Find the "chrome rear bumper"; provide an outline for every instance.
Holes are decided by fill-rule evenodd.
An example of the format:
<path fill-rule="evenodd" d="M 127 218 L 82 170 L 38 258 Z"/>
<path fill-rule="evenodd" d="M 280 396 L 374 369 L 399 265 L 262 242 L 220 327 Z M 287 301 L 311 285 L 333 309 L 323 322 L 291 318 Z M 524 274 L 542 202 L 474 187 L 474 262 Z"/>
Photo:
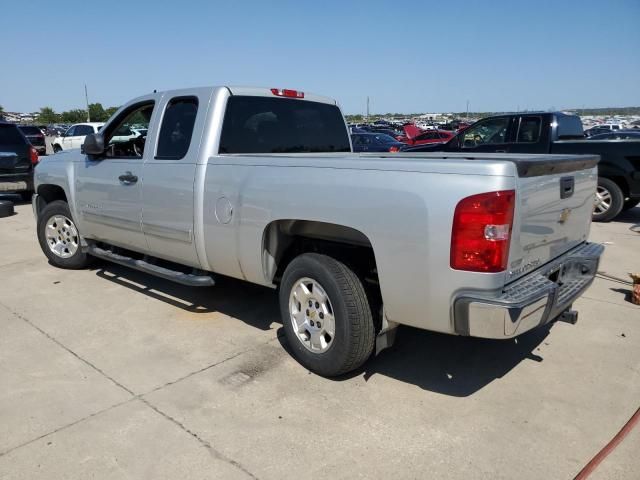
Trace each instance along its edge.
<path fill-rule="evenodd" d="M 592 282 L 596 274 L 600 258 L 605 248 L 600 244 L 586 243 L 566 253 L 546 265 L 509 285 L 501 292 L 493 295 L 479 292 L 471 292 L 460 295 L 454 302 L 454 324 L 455 332 L 461 335 L 500 339 L 514 337 L 534 328 L 554 320 L 572 305 L 574 300 L 580 296 Z"/>

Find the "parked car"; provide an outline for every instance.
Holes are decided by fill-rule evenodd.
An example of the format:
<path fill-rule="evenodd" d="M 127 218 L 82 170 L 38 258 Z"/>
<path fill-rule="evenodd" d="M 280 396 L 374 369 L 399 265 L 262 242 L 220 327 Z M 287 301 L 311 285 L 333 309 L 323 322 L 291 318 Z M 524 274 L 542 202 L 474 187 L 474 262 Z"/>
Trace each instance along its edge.
<path fill-rule="evenodd" d="M 590 136 L 587 140 L 640 140 L 640 131 L 636 130 L 618 130 L 618 131 L 607 133 L 602 133 Z"/>
<path fill-rule="evenodd" d="M 83 143 L 86 136 L 95 133 L 105 124 L 100 122 L 89 122 L 87 123 L 81 123 L 73 125 L 62 135 L 54 138 L 52 142 L 52 146 L 54 153 L 55 153 L 65 150 L 80 148 Z"/>
<path fill-rule="evenodd" d="M 390 345 L 398 323 L 458 335 L 508 339 L 557 319 L 575 320 L 577 313 L 568 309 L 594 279 L 603 247 L 588 242 L 598 157 L 505 155 L 473 162 L 474 155 L 363 155 L 350 153 L 349 135 L 341 111 L 332 99 L 294 90 L 218 87 L 159 92 L 139 97 L 124 105 L 98 133 L 88 135 L 81 150 L 47 157 L 36 169 L 37 196 L 33 200 L 39 244 L 53 266 L 78 270 L 97 257 L 191 286 L 213 286 L 215 273 L 278 289 L 283 326 L 292 353 L 307 369 L 330 377 L 358 368 L 375 351 Z M 111 147 L 119 127 L 142 115 L 153 120 L 143 151 L 119 151 Z"/>
<path fill-rule="evenodd" d="M 354 152 L 398 152 L 405 144 L 398 141 L 393 137 L 389 135 L 378 133 L 360 133 L 351 135 L 352 143 Z"/>
<path fill-rule="evenodd" d="M 30 143 L 34 146 L 37 151 L 39 155 L 46 155 L 46 149 L 45 136 L 42 132 L 39 127 L 35 126 L 23 125 L 19 125 L 18 127 L 25 136 Z"/>
<path fill-rule="evenodd" d="M 432 129 L 424 131 L 415 126 L 404 126 L 405 135 L 397 139 L 409 146 L 422 145 L 426 144 L 441 143 L 448 141 L 454 136 L 454 133 L 446 130 Z"/>
<path fill-rule="evenodd" d="M 599 155 L 601 159 L 598 168 L 598 184 L 593 215 L 593 220 L 606 222 L 613 219 L 622 211 L 635 207 L 640 201 L 640 141 L 594 141 L 585 139 L 580 117 L 560 112 L 541 112 L 539 113 L 514 113 L 488 117 L 477 122 L 445 144 L 410 148 L 406 151 L 453 152 L 477 153 L 490 152 L 521 154 L 519 153 L 556 154 L 588 154 Z"/>
<path fill-rule="evenodd" d="M 5 193 L 18 193 L 25 199 L 30 199 L 33 191 L 33 176 L 34 166 L 39 162 L 38 152 L 21 131 L 16 124 L 0 121 L 0 192 Z"/>

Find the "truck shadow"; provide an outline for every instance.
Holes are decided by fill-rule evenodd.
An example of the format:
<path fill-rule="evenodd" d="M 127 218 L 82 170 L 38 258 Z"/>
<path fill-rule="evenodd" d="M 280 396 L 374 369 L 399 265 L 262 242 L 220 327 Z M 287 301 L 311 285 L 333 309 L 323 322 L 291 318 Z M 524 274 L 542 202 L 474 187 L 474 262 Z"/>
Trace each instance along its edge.
<path fill-rule="evenodd" d="M 277 296 L 274 290 L 232 278 L 216 275 L 215 280 L 217 284 L 213 287 L 193 287 L 185 286 L 144 273 L 114 264 L 98 261 L 94 269 L 95 273 L 99 277 L 175 307 L 194 314 L 205 314 L 218 312 L 237 319 L 249 325 L 262 330 L 270 330 L 273 323 L 281 323 Z"/>
<path fill-rule="evenodd" d="M 511 340 L 489 340 L 448 335 L 406 327 L 399 328 L 394 346 L 369 359 L 362 368 L 333 380 L 339 382 L 363 375 L 365 381 L 375 375 L 382 375 L 415 385 L 423 389 L 455 397 L 465 397 L 473 394 L 496 379 L 503 377 L 524 360 L 543 361 L 534 351 L 549 334 L 550 326 L 548 325 Z M 277 295 L 274 290 L 223 276 L 216 276 L 216 285 L 212 288 L 196 288 L 184 286 L 117 265 L 99 262 L 94 271 L 98 277 L 194 314 L 206 314 L 220 312 L 261 330 L 270 330 L 274 323 L 281 324 Z M 277 331 L 278 338 L 284 349 L 288 350 L 281 326 Z"/>
<path fill-rule="evenodd" d="M 549 334 L 551 326 L 547 325 L 510 340 L 494 340 L 456 336 L 426 331 L 409 327 L 399 327 L 394 346 L 367 362 L 363 367 L 365 379 L 378 375 L 384 375 L 436 393 L 458 397 L 470 396 L 493 381 L 506 375 L 524 360 L 543 361 L 542 357 L 534 352 Z"/>

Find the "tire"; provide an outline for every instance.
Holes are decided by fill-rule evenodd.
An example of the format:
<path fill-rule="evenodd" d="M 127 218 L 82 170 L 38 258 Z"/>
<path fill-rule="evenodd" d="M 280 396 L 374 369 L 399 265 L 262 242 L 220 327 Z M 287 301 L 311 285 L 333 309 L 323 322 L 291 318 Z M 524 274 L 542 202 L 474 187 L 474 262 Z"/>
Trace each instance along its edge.
<path fill-rule="evenodd" d="M 598 181 L 596 197 L 594 205 L 593 217 L 593 221 L 600 222 L 606 222 L 610 221 L 618 215 L 622 211 L 624 202 L 624 196 L 622 191 L 618 185 L 611 179 L 600 177 Z"/>
<path fill-rule="evenodd" d="M 62 147 L 60 145 L 56 144 L 54 144 L 52 148 L 54 153 L 58 153 L 58 152 L 62 151 Z"/>
<path fill-rule="evenodd" d="M 635 207 L 640 203 L 640 199 L 629 199 L 624 202 L 622 210 L 623 211 L 629 210 Z"/>
<path fill-rule="evenodd" d="M 14 206 L 13 202 L 6 200 L 0 200 L 0 218 L 11 216 L 14 214 Z"/>
<path fill-rule="evenodd" d="M 80 235 L 73 221 L 69 207 L 66 202 L 58 200 L 50 203 L 39 213 L 37 224 L 37 234 L 41 249 L 52 265 L 65 269 L 82 269 L 87 267 L 93 259 L 82 251 Z M 48 223 L 55 230 L 48 229 Z M 55 241 L 55 246 L 51 244 Z"/>
<path fill-rule="evenodd" d="M 288 345 L 294 357 L 307 369 L 325 377 L 337 376 L 351 371 L 359 367 L 370 357 L 374 347 L 375 331 L 371 309 L 362 283 L 358 277 L 348 266 L 329 256 L 313 253 L 305 253 L 293 259 L 284 272 L 279 293 L 281 314 Z M 318 320 L 323 323 L 318 326 Z"/>

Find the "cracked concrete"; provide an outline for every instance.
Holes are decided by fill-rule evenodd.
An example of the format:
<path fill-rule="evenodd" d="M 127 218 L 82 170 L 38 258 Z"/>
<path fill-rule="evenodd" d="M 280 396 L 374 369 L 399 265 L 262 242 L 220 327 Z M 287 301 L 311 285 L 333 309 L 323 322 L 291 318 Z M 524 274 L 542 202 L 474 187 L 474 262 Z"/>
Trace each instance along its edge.
<path fill-rule="evenodd" d="M 30 205 L 17 205 L 17 215 L 0 220 L 0 448 L 0 478 L 82 479 L 87 478 L 383 478 L 571 478 L 618 430 L 638 407 L 640 396 L 640 308 L 625 301 L 626 284 L 600 277 L 576 306 L 580 313 L 578 325 L 557 324 L 507 342 L 461 338 L 401 328 L 396 346 L 345 378 L 330 381 L 308 373 L 289 357 L 281 342 L 277 300 L 274 291 L 223 278 L 215 288 L 195 290 L 107 264 L 85 271 L 61 271 L 48 265 L 37 244 Z M 640 267 L 637 251 L 640 237 L 629 228 L 640 223 L 640 207 L 613 223 L 593 225 L 592 240 L 609 242 L 601 270 L 621 278 Z M 595 478 L 631 479 L 640 470 L 638 434 L 634 432 L 596 472 Z"/>

